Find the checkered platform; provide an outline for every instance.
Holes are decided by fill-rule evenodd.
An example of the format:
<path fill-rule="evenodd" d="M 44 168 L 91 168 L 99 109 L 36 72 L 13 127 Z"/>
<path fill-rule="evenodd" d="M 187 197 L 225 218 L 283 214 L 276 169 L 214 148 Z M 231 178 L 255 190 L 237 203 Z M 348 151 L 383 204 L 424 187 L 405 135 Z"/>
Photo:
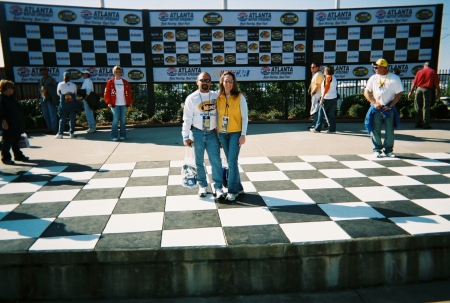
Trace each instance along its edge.
<path fill-rule="evenodd" d="M 372 155 L 353 155 L 241 158 L 239 163 L 245 194 L 239 196 L 236 202 L 215 201 L 211 194 L 204 198 L 198 198 L 197 191 L 181 187 L 180 161 L 142 162 L 96 165 L 81 165 L 38 167 L 23 166 L 1 171 L 0 179 L 0 251 L 46 251 L 71 250 L 161 248 L 178 247 L 221 247 L 243 245 L 305 243 L 321 241 L 348 241 L 353 239 L 438 233 L 450 233 L 450 153 L 423 153 L 419 154 L 401 154 L 396 158 L 376 158 Z"/>
<path fill-rule="evenodd" d="M 337 27 L 333 28 L 315 27 L 313 33 L 313 61 L 327 63 L 347 64 L 350 63 L 365 63 L 374 62 L 381 57 L 386 59 L 389 62 L 395 62 L 399 64 L 402 62 L 413 62 L 426 60 L 430 60 L 432 55 L 434 30 L 434 24 L 413 24 L 409 25 L 392 25 L 372 26 L 350 27 Z"/>

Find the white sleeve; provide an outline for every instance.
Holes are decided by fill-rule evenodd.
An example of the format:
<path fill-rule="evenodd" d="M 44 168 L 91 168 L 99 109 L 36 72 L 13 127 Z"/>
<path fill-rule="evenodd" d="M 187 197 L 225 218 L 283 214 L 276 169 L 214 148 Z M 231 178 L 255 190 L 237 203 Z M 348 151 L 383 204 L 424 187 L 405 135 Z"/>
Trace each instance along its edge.
<path fill-rule="evenodd" d="M 373 76 L 371 76 L 367 82 L 366 86 L 365 90 L 366 89 L 371 92 L 373 92 L 373 82 L 375 77 Z"/>
<path fill-rule="evenodd" d="M 242 93 L 241 92 L 240 104 L 240 108 L 242 120 L 242 126 L 241 135 L 246 135 L 247 131 L 248 123 L 248 108 L 246 100 Z"/>
<path fill-rule="evenodd" d="M 60 82 L 59 84 L 58 82 L 57 91 L 58 96 L 62 95 L 61 94 L 61 83 L 62 83 L 64 82 Z"/>
<path fill-rule="evenodd" d="M 92 81 L 88 78 L 86 78 L 83 83 L 81 89 L 85 89 L 86 90 L 86 94 L 89 95 L 93 90 L 93 85 Z"/>
<path fill-rule="evenodd" d="M 192 101 L 191 96 L 188 96 L 185 101 L 185 103 L 183 111 L 183 117 L 182 134 L 183 140 L 185 140 L 189 139 L 190 131 L 191 131 L 191 127 L 193 124 L 193 118 Z"/>

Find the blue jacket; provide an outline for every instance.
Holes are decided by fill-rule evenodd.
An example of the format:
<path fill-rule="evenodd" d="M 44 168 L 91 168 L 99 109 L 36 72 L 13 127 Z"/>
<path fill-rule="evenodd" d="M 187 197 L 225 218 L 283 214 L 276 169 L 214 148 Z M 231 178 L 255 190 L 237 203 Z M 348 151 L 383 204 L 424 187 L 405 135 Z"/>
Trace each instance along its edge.
<path fill-rule="evenodd" d="M 371 133 L 373 128 L 374 115 L 377 111 L 378 112 L 382 113 L 384 118 L 390 117 L 389 116 L 391 112 L 394 114 L 394 126 L 397 130 L 400 126 L 400 116 L 398 110 L 397 111 L 395 104 L 391 109 L 391 110 L 383 112 L 383 108 L 379 109 L 376 109 L 372 103 L 371 106 L 368 111 L 365 118 L 365 125 L 366 131 L 367 131 L 369 135 Z M 388 106 L 390 103 L 386 105 Z"/>

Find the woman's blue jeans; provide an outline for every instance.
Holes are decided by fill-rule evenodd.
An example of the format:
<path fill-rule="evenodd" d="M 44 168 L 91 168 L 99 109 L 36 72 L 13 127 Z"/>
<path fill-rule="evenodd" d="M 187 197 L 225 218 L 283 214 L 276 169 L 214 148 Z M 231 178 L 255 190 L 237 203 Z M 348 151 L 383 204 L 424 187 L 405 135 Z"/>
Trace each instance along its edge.
<path fill-rule="evenodd" d="M 197 174 L 198 182 L 201 187 L 206 187 L 208 186 L 204 164 L 204 154 L 206 149 L 212 169 L 212 179 L 214 183 L 214 189 L 221 189 L 223 181 L 222 166 L 220 156 L 220 149 L 216 130 L 208 131 L 203 131 L 192 127 L 193 141 L 194 139 L 194 146 L 195 160 L 197 168 Z"/>
<path fill-rule="evenodd" d="M 120 138 L 121 137 L 126 138 L 126 117 L 127 107 L 124 105 L 117 106 L 111 107 L 112 115 L 113 113 L 113 118 L 111 130 L 111 139 L 118 139 L 120 134 Z M 119 120 L 120 122 L 120 133 L 118 128 Z"/>
<path fill-rule="evenodd" d="M 239 139 L 241 135 L 241 132 L 234 132 L 230 133 L 219 133 L 220 143 L 221 143 L 227 159 L 229 168 L 228 177 L 228 192 L 236 194 L 243 189 L 240 179 L 240 175 L 238 165 L 238 160 L 240 149 L 239 143 Z"/>
<path fill-rule="evenodd" d="M 88 123 L 89 128 L 94 130 L 96 129 L 96 125 L 94 115 L 94 111 L 91 109 L 86 100 L 83 100 L 83 103 L 85 111 L 86 119 Z"/>
<path fill-rule="evenodd" d="M 323 107 L 324 108 L 329 122 L 329 131 L 332 132 L 336 132 L 336 122 L 335 111 L 337 103 L 338 98 L 333 98 L 335 99 L 324 99 L 322 100 L 322 104 L 319 108 L 319 113 L 318 120 L 315 126 L 315 130 L 320 131 L 321 131 L 323 123 L 325 122 L 325 115 L 323 111 Z"/>

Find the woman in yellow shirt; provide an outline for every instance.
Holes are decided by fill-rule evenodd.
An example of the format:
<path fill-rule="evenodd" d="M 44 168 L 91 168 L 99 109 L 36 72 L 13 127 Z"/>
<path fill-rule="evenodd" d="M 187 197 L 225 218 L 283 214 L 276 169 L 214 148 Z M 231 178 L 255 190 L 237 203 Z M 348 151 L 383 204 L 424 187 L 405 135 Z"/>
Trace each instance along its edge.
<path fill-rule="evenodd" d="M 217 107 L 218 119 L 217 119 L 219 138 L 227 159 L 229 167 L 228 180 L 228 193 L 226 199 L 229 201 L 234 201 L 238 195 L 244 193 L 240 178 L 238 163 L 238 159 L 240 148 L 245 142 L 248 123 L 248 109 L 246 99 L 239 90 L 235 75 L 232 71 L 227 71 L 222 74 L 219 85 L 220 89 L 219 96 L 217 100 Z"/>

